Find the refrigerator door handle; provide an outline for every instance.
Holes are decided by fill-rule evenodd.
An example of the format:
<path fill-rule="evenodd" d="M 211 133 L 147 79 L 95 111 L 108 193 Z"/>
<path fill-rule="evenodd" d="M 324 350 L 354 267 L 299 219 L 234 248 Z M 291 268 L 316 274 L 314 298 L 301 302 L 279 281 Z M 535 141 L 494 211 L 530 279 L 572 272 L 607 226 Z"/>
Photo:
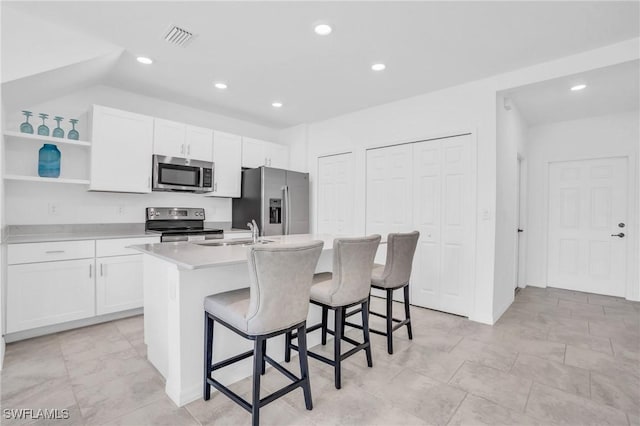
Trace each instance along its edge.
<path fill-rule="evenodd" d="M 291 208 L 289 188 L 286 184 L 283 188 L 284 194 L 284 216 L 283 220 L 284 226 L 284 235 L 290 235 L 290 224 Z"/>
<path fill-rule="evenodd" d="M 287 187 L 286 185 L 282 187 L 282 204 L 283 202 L 282 209 L 282 215 L 281 219 L 282 227 L 282 235 L 286 235 L 287 231 L 286 222 L 288 216 L 287 211 Z"/>

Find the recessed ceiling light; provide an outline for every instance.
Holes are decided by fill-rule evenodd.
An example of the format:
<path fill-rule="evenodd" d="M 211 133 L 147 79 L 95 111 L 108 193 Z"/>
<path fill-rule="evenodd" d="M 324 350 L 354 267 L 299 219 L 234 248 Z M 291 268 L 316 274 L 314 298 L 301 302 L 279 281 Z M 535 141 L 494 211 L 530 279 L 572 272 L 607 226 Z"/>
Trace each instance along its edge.
<path fill-rule="evenodd" d="M 226 89 L 228 87 L 226 83 L 220 82 L 218 82 L 213 85 L 218 89 Z"/>
<path fill-rule="evenodd" d="M 371 69 L 375 71 L 381 71 L 385 69 L 386 67 L 386 65 L 382 63 L 376 63 L 371 66 Z"/>
<path fill-rule="evenodd" d="M 574 91 L 579 91 L 585 89 L 587 87 L 586 84 L 579 84 L 574 86 L 569 90 Z"/>
<path fill-rule="evenodd" d="M 329 35 L 332 31 L 332 27 L 327 24 L 319 24 L 314 27 L 314 29 L 315 33 L 322 36 Z"/>
<path fill-rule="evenodd" d="M 276 108 L 279 108 L 283 106 L 283 103 L 278 101 L 276 101 L 272 103 L 272 106 Z"/>
<path fill-rule="evenodd" d="M 153 60 L 150 58 L 142 56 L 140 56 L 136 58 L 138 62 L 142 64 L 149 65 L 153 63 Z"/>

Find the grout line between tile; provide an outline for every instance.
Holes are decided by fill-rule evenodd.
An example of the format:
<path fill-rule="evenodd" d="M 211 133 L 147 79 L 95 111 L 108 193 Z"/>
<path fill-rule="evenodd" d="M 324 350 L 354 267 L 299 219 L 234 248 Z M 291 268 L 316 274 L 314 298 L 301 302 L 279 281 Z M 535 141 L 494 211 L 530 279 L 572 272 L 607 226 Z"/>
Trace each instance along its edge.
<path fill-rule="evenodd" d="M 459 403 L 456 408 L 449 417 L 449 418 L 445 424 L 446 425 L 448 425 L 452 420 L 455 415 L 461 406 L 467 398 L 469 394 L 469 392 L 466 392 L 464 397 Z"/>
<path fill-rule="evenodd" d="M 448 384 L 450 384 L 451 381 L 462 367 L 469 361 L 465 360 L 462 363 L 449 378 L 446 382 Z"/>
<path fill-rule="evenodd" d="M 526 401 L 522 412 L 526 414 L 526 410 L 528 406 L 528 404 L 532 391 L 534 384 L 533 380 L 532 382 L 531 380 L 530 388 L 527 396 L 527 400 Z"/>

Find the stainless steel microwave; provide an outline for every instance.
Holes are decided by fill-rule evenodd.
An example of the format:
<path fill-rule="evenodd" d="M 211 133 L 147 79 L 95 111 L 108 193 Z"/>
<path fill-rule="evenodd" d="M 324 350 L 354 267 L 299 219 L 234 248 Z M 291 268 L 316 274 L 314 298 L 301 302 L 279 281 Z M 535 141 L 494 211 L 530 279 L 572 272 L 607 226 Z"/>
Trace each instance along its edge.
<path fill-rule="evenodd" d="M 213 191 L 213 183 L 214 163 L 204 161 L 158 155 L 153 155 L 153 185 L 152 189 L 155 191 L 177 191 L 203 193 Z"/>

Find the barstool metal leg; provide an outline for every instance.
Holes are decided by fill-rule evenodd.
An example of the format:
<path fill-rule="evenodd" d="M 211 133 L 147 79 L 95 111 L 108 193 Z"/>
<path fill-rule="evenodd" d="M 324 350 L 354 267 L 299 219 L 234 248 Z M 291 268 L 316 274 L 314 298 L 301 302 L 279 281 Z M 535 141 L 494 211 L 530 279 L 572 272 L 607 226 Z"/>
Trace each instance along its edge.
<path fill-rule="evenodd" d="M 301 376 L 301 378 L 306 382 L 302 384 L 306 409 L 311 411 L 313 407 L 311 392 L 309 374 L 309 370 L 306 335 L 306 326 L 301 326 L 297 331 L 299 350 L 299 357 Z"/>
<path fill-rule="evenodd" d="M 406 320 L 408 320 L 407 325 L 406 323 L 408 334 L 409 339 L 412 340 L 412 328 L 410 316 L 409 292 L 409 285 L 404 286 L 404 304 Z"/>
<path fill-rule="evenodd" d="M 264 375 L 266 370 L 266 360 L 265 358 L 267 350 L 267 339 L 262 339 L 262 361 L 261 374 Z"/>
<path fill-rule="evenodd" d="M 205 333 L 204 340 L 205 350 L 204 371 L 205 375 L 203 391 L 203 400 L 209 400 L 210 398 L 211 389 L 207 379 L 211 377 L 212 356 L 213 332 L 214 320 L 205 313 Z"/>
<path fill-rule="evenodd" d="M 336 389 L 341 389 L 341 352 L 342 330 L 342 324 L 344 316 L 344 307 L 338 307 L 335 309 L 334 328 L 334 354 L 335 366 L 334 370 L 335 376 L 335 385 Z"/>
<path fill-rule="evenodd" d="M 368 367 L 373 367 L 372 361 L 372 357 L 370 340 L 369 325 L 369 302 L 368 300 L 362 304 L 362 317 L 363 333 L 364 343 L 369 345 L 365 349 L 366 358 Z"/>
<path fill-rule="evenodd" d="M 388 353 L 393 355 L 393 335 L 392 337 L 393 329 L 393 289 L 386 289 L 386 325 L 387 345 Z"/>
<path fill-rule="evenodd" d="M 285 332 L 285 362 L 290 362 L 291 356 L 291 350 L 292 334 L 291 332 L 287 332 L 286 334 Z"/>
<path fill-rule="evenodd" d="M 327 335 L 328 310 L 328 308 L 323 306 L 322 309 L 322 323 L 321 321 L 322 327 L 321 345 L 326 345 Z"/>
<path fill-rule="evenodd" d="M 253 376 L 252 408 L 252 426 L 259 426 L 260 393 L 261 372 L 264 359 L 263 346 L 263 342 L 264 338 L 260 337 L 257 337 L 254 344 Z"/>

